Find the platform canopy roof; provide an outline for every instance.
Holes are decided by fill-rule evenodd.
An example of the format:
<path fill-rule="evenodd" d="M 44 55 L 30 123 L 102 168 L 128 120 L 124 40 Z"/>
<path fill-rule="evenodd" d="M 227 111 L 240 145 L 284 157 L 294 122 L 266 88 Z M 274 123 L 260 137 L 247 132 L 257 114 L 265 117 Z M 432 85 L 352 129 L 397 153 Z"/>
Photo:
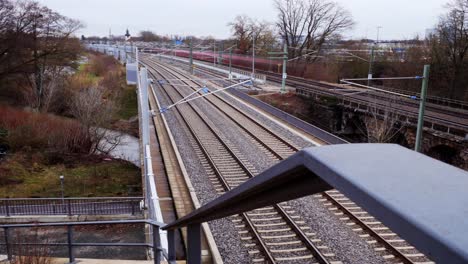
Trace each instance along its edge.
<path fill-rule="evenodd" d="M 269 205 L 336 188 L 417 248 L 435 261 L 443 263 L 468 263 L 468 172 L 394 144 L 347 144 L 308 148 L 303 150 L 271 167 L 245 183 L 165 227 L 166 230 L 220 218 Z"/>

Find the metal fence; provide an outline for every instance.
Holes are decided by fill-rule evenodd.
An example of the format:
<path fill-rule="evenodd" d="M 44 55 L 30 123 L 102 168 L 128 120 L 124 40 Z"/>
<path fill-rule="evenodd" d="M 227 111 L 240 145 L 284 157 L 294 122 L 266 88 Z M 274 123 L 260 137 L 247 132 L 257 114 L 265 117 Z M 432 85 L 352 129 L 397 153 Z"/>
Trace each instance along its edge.
<path fill-rule="evenodd" d="M 26 246 L 68 247 L 68 255 L 69 263 L 75 263 L 74 248 L 81 247 L 143 247 L 152 249 L 155 252 L 153 260 L 155 264 L 159 264 L 162 258 L 168 260 L 168 263 L 175 263 L 174 230 L 168 232 L 169 238 L 171 242 L 168 250 L 164 250 L 161 246 L 161 241 L 159 235 L 159 230 L 166 224 L 151 220 L 118 220 L 116 221 L 101 221 L 79 222 L 52 223 L 32 224 L 18 224 L 0 225 L 0 230 L 3 229 L 4 233 L 3 241 L 0 246 L 4 246 L 9 261 L 13 260 L 15 254 L 15 246 L 23 245 Z M 89 243 L 75 242 L 73 233 L 75 226 L 123 225 L 121 224 L 146 224 L 151 226 L 153 231 L 150 243 Z M 16 229 L 33 228 L 56 228 L 58 227 L 67 227 L 67 242 L 63 243 L 41 243 L 13 242 L 15 239 L 14 234 L 11 232 Z"/>
<path fill-rule="evenodd" d="M 13 198 L 9 199 L 0 199 L 0 216 L 12 216 L 45 215 L 106 215 L 129 214 L 134 215 L 141 214 L 140 203 L 143 199 L 142 197 L 104 197 L 100 198 L 43 198 L 17 199 Z"/>

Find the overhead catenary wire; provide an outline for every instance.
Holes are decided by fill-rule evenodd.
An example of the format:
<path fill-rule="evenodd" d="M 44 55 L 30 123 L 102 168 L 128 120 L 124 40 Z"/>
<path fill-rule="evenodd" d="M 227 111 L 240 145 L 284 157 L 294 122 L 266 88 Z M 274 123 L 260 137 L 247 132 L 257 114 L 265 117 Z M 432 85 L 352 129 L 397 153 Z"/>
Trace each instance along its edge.
<path fill-rule="evenodd" d="M 236 87 L 242 85 L 250 83 L 252 83 L 252 79 L 248 79 L 246 80 L 238 83 L 213 91 L 209 91 L 207 87 L 202 87 L 202 88 L 183 98 L 177 102 L 169 106 L 160 108 L 159 110 L 159 114 L 162 114 L 166 112 L 171 108 L 178 105 L 185 103 L 208 96 L 209 95 L 221 92 L 223 92 L 228 89 Z M 205 92 L 205 94 L 197 96 L 187 100 L 187 98 L 191 96 L 195 93 L 198 93 L 200 90 Z M 150 84 L 153 89 L 154 89 L 152 84 Z M 153 111 L 153 115 L 156 114 Z"/>
<path fill-rule="evenodd" d="M 368 89 L 386 93 L 404 97 L 407 98 L 415 100 L 418 99 L 417 96 L 414 96 L 390 91 L 374 87 L 366 85 L 364 85 L 353 82 L 344 79 L 340 81 L 343 83 L 344 83 L 357 86 L 359 87 L 366 88 Z M 369 79 L 365 79 L 363 80 L 367 80 Z M 372 80 L 374 79 L 370 79 L 368 80 Z"/>
<path fill-rule="evenodd" d="M 370 79 L 371 80 L 420 80 L 424 78 L 423 76 L 411 76 L 409 77 L 393 77 L 375 78 L 360 78 L 344 79 L 342 80 L 349 81 L 366 81 Z"/>

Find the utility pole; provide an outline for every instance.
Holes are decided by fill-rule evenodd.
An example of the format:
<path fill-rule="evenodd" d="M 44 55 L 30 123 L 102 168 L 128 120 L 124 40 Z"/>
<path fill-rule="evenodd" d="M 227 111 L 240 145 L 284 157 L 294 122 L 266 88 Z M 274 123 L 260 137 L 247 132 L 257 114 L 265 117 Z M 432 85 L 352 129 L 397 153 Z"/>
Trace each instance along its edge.
<path fill-rule="evenodd" d="M 370 86 L 370 81 L 371 83 L 372 76 L 374 57 L 374 50 L 377 45 L 378 45 L 379 41 L 380 29 L 383 27 L 379 26 L 377 28 L 377 35 L 376 42 L 372 45 L 370 58 L 369 65 L 368 77 L 368 81 L 367 85 Z"/>
<path fill-rule="evenodd" d="M 421 91 L 420 104 L 418 119 L 417 131 L 416 138 L 415 147 L 415 151 L 420 152 L 421 152 L 422 143 L 423 127 L 424 122 L 425 106 L 429 77 L 430 65 L 425 65 L 424 68 L 422 87 Z"/>
<path fill-rule="evenodd" d="M 252 35 L 253 46 L 252 49 L 252 74 L 251 78 L 254 79 L 255 75 L 255 32 L 253 32 Z"/>
<path fill-rule="evenodd" d="M 372 71 L 374 56 L 374 52 L 375 44 L 373 44 L 371 48 L 371 51 L 369 63 L 368 77 L 368 81 L 367 86 L 370 86 L 370 84 L 372 77 Z"/>
<path fill-rule="evenodd" d="M 190 41 L 190 56 L 189 61 L 190 59 L 189 67 L 190 67 L 189 71 L 190 69 L 190 74 L 194 75 L 192 74 L 194 73 L 193 68 L 193 38 L 191 38 Z"/>
<path fill-rule="evenodd" d="M 269 55 L 283 55 L 280 57 L 270 57 L 270 59 L 282 59 L 283 61 L 283 67 L 282 82 L 282 86 L 280 91 L 281 93 L 285 93 L 286 91 L 285 84 L 286 86 L 287 72 L 287 68 L 288 54 L 287 45 L 288 44 L 284 43 L 283 50 L 283 52 L 268 52 Z"/>
<path fill-rule="evenodd" d="M 221 66 L 223 65 L 222 60 L 223 62 L 223 55 L 224 47 L 224 43 L 225 42 L 221 41 L 219 51 L 218 61 L 218 65 L 222 65 Z"/>
<path fill-rule="evenodd" d="M 216 55 L 215 57 L 216 51 L 215 52 L 216 47 L 216 43 L 214 39 L 213 44 L 213 67 L 216 67 Z"/>
<path fill-rule="evenodd" d="M 283 67 L 282 84 L 281 93 L 285 93 L 286 91 L 285 87 L 286 83 L 287 73 L 287 68 L 288 54 L 287 45 L 285 42 L 283 49 L 284 58 L 283 59 Z"/>
<path fill-rule="evenodd" d="M 232 77 L 232 48 L 230 48 L 229 51 L 229 78 L 231 81 Z"/>

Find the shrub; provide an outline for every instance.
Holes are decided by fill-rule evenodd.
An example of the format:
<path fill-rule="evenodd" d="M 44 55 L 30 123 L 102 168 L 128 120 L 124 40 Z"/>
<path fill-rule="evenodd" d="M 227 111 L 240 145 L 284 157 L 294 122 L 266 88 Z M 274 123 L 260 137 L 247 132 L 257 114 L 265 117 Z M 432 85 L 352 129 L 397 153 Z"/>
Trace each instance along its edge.
<path fill-rule="evenodd" d="M 88 153 L 91 147 L 91 143 L 86 130 L 81 124 L 74 120 L 64 118 L 42 113 L 38 113 L 19 110 L 11 107 L 4 106 L 0 106 L 0 128 L 6 131 L 5 141 L 13 150 L 17 150 L 25 148 L 60 152 L 65 153 Z"/>
<path fill-rule="evenodd" d="M 103 55 L 98 55 L 92 57 L 87 70 L 91 73 L 93 73 L 97 76 L 105 76 L 107 72 L 112 71 L 116 68 L 117 61 L 111 56 Z"/>

